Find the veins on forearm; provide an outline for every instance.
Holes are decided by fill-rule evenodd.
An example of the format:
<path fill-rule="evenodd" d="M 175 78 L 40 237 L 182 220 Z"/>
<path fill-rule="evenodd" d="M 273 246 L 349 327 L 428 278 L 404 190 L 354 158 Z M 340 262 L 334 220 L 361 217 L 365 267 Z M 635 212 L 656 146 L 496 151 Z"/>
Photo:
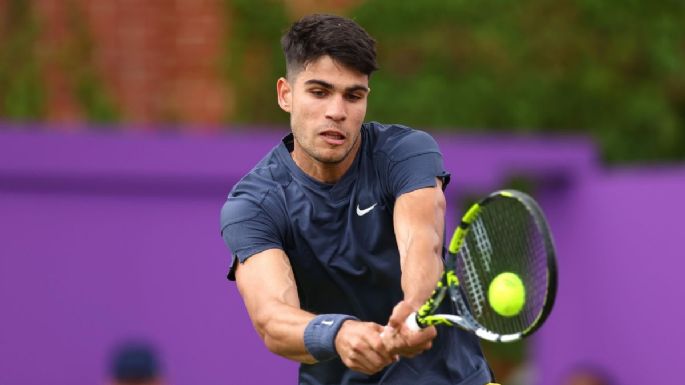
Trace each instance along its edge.
<path fill-rule="evenodd" d="M 297 294 L 296 283 L 292 267 L 289 262 L 287 258 L 281 260 L 283 266 L 282 267 L 286 274 L 286 285 L 284 289 L 280 294 L 279 298 L 282 302 L 287 303 L 292 302 L 293 298 L 297 299 Z"/>

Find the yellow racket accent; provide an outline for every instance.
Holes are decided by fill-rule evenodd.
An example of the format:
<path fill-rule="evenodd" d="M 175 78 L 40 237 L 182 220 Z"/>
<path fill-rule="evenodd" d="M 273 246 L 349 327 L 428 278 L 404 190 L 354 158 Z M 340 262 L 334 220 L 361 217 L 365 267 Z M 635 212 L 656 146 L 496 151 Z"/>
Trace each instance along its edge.
<path fill-rule="evenodd" d="M 459 284 L 459 280 L 454 271 L 447 271 L 446 274 L 447 282 L 448 286 L 458 286 Z"/>
<path fill-rule="evenodd" d="M 460 227 L 458 227 L 454 233 L 449 245 L 449 252 L 453 254 L 457 254 L 456 253 L 463 242 L 464 236 L 465 238 L 466 232 Z"/>
<path fill-rule="evenodd" d="M 464 216 L 463 215 L 462 221 L 467 223 L 471 223 L 472 222 L 474 217 L 479 213 L 482 207 L 478 204 L 474 204 L 474 205 L 470 207 L 470 208 Z"/>
<path fill-rule="evenodd" d="M 457 253 L 466 235 L 466 229 L 463 224 L 467 225 L 471 223 L 478 214 L 482 207 L 478 204 L 473 204 L 467 212 L 462 219 L 462 225 L 458 226 L 454 233 L 449 245 L 449 251 L 454 254 Z"/>
<path fill-rule="evenodd" d="M 421 306 L 417 312 L 419 319 L 422 320 L 434 311 L 437 306 L 436 301 L 438 299 L 442 300 L 441 296 L 437 296 L 435 295 L 438 290 L 442 290 L 443 284 L 442 285 L 442 278 L 438 283 L 438 289 L 434 290 L 429 300 Z"/>
<path fill-rule="evenodd" d="M 436 316 L 432 316 L 432 315 L 424 318 L 424 324 L 429 325 L 438 325 L 453 326 L 453 323 L 447 319 L 442 317 Z"/>

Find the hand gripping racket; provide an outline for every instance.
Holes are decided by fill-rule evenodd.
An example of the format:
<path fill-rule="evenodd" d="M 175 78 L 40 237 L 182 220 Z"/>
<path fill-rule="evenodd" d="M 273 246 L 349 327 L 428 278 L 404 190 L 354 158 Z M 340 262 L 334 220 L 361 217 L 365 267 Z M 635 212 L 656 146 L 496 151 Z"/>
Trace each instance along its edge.
<path fill-rule="evenodd" d="M 530 196 L 516 190 L 502 190 L 491 194 L 471 207 L 463 217 L 450 242 L 444 272 L 433 293 L 426 303 L 416 312 L 411 314 L 405 323 L 414 330 L 431 325 L 459 326 L 483 339 L 495 342 L 513 342 L 534 333 L 544 322 L 551 311 L 556 294 L 557 274 L 554 245 L 547 223 L 539 206 Z M 447 294 L 454 304 L 455 314 L 434 314 Z"/>

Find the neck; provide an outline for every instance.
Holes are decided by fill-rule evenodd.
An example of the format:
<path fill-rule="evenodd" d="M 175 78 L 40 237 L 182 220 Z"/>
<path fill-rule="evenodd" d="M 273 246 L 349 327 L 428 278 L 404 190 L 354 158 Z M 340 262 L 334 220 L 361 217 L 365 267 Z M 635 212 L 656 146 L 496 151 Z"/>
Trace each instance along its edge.
<path fill-rule="evenodd" d="M 333 184 L 339 181 L 352 165 L 359 149 L 361 140 L 358 138 L 351 151 L 340 162 L 334 163 L 327 163 L 319 161 L 313 158 L 299 147 L 295 140 L 294 148 L 291 154 L 292 159 L 301 170 L 314 179 L 322 183 Z"/>

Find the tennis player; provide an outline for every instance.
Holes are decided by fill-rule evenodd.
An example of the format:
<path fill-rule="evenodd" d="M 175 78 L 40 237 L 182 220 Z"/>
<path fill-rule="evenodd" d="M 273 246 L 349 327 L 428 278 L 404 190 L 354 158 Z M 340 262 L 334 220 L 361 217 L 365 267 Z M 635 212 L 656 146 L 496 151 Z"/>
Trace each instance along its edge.
<path fill-rule="evenodd" d="M 476 337 L 453 327 L 437 331 L 433 326 L 417 332 L 408 330 L 403 321 L 429 297 L 442 271 L 445 201 L 443 190 L 449 181 L 437 143 L 429 134 L 403 126 L 363 122 L 370 93 L 369 77 L 377 68 L 374 40 L 357 24 L 349 19 L 328 15 L 308 15 L 294 24 L 282 39 L 288 75 L 276 83 L 279 107 L 290 114 L 291 133 L 281 141 L 233 188 L 221 212 L 221 233 L 234 256 L 228 279 L 235 280 L 257 332 L 270 351 L 301 363 L 298 384 L 444 384 L 483 385 L 493 380 Z"/>

